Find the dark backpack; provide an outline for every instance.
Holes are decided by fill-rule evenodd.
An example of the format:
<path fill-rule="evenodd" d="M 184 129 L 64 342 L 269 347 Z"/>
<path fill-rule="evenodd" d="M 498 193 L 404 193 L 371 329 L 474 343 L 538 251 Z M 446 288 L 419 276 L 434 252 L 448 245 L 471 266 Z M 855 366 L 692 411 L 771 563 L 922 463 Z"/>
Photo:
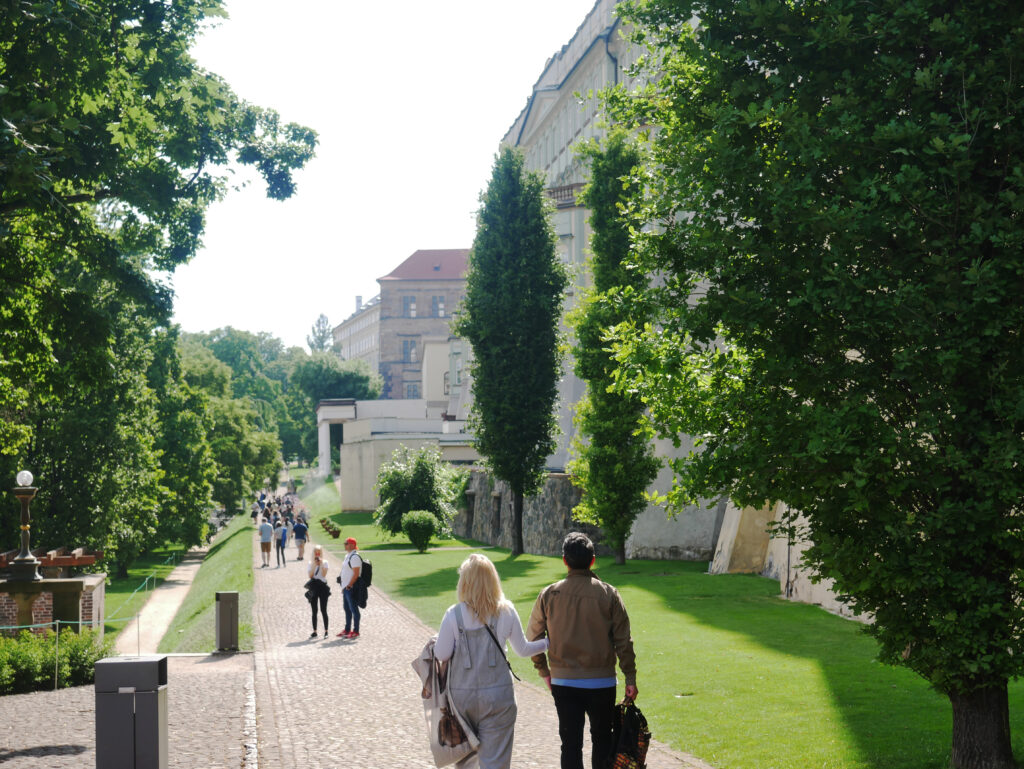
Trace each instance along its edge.
<path fill-rule="evenodd" d="M 373 575 L 372 565 L 370 561 L 366 559 L 360 554 L 360 557 L 362 561 L 362 568 L 361 568 L 359 580 L 363 582 L 366 587 L 369 587 L 372 583 L 372 573 Z"/>

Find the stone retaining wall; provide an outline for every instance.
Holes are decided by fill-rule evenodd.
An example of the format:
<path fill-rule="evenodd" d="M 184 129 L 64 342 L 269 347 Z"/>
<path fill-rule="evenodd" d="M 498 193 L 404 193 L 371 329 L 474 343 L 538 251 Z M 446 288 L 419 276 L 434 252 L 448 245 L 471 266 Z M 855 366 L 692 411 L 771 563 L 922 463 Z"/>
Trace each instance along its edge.
<path fill-rule="evenodd" d="M 566 474 L 550 474 L 540 494 L 524 499 L 523 522 L 524 549 L 528 554 L 561 555 L 561 542 L 569 531 L 583 531 L 594 541 L 600 554 L 607 554 L 611 551 L 600 546 L 601 531 L 596 527 L 572 521 L 571 512 L 580 499 L 580 491 L 573 486 Z M 493 480 L 487 473 L 473 470 L 465 497 L 470 507 L 460 510 L 453 524 L 454 531 L 460 535 L 502 547 L 512 548 L 512 494 L 506 482 Z"/>

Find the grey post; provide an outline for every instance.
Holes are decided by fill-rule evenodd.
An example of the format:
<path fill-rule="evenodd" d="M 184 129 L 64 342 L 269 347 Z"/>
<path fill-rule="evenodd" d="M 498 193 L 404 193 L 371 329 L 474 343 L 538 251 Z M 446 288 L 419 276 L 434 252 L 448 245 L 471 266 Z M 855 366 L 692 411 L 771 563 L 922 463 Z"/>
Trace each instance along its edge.
<path fill-rule="evenodd" d="M 167 656 L 146 656 L 142 657 L 110 657 L 95 662 L 96 722 L 96 769 L 168 769 L 168 755 Z"/>
<path fill-rule="evenodd" d="M 216 592 L 216 650 L 221 651 L 231 650 L 236 652 L 239 648 L 238 639 L 238 628 L 239 596 L 238 592 L 233 591 L 229 592 Z"/>

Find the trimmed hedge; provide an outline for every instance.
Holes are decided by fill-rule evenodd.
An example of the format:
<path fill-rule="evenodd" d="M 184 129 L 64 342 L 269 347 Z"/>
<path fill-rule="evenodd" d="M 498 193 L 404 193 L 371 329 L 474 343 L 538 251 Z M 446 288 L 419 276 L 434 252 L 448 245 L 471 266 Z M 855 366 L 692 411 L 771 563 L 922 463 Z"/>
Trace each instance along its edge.
<path fill-rule="evenodd" d="M 438 520 L 431 512 L 420 510 L 413 510 L 403 515 L 401 519 L 402 532 L 407 536 L 412 544 L 421 553 L 426 551 L 432 538 L 438 528 Z"/>
<path fill-rule="evenodd" d="M 54 689 L 55 666 L 58 686 L 63 688 L 93 683 L 95 661 L 111 655 L 113 639 L 102 636 L 90 629 L 83 629 L 79 634 L 69 628 L 60 633 L 59 648 L 53 630 L 38 635 L 24 629 L 16 638 L 0 636 L 0 695 Z M 59 659 L 55 663 L 55 656 L 59 652 Z"/>

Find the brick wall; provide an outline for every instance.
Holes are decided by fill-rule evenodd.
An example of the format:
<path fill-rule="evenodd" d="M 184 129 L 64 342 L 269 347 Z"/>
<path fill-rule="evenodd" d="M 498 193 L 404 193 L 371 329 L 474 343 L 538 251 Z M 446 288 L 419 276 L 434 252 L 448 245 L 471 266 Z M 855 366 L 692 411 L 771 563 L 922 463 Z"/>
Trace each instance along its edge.
<path fill-rule="evenodd" d="M 8 627 L 17 625 L 17 604 L 11 596 L 5 593 L 0 593 L 0 627 Z M 12 632 L 4 631 L 4 634 L 13 634 L 13 630 Z"/>
<path fill-rule="evenodd" d="M 37 625 L 51 623 L 53 619 L 53 594 L 49 592 L 42 592 L 35 600 L 32 605 L 32 624 Z M 35 628 L 32 632 L 43 632 L 46 628 Z"/>
<path fill-rule="evenodd" d="M 49 592 L 41 592 L 32 603 L 31 625 L 49 625 L 53 619 L 53 594 Z M 13 597 L 6 593 L 0 593 L 0 627 L 16 627 L 20 625 L 18 621 L 18 609 L 17 604 Z M 10 636 L 16 636 L 21 630 L 5 630 L 1 633 Z M 48 629 L 46 626 L 31 629 L 36 633 L 41 633 Z"/>

